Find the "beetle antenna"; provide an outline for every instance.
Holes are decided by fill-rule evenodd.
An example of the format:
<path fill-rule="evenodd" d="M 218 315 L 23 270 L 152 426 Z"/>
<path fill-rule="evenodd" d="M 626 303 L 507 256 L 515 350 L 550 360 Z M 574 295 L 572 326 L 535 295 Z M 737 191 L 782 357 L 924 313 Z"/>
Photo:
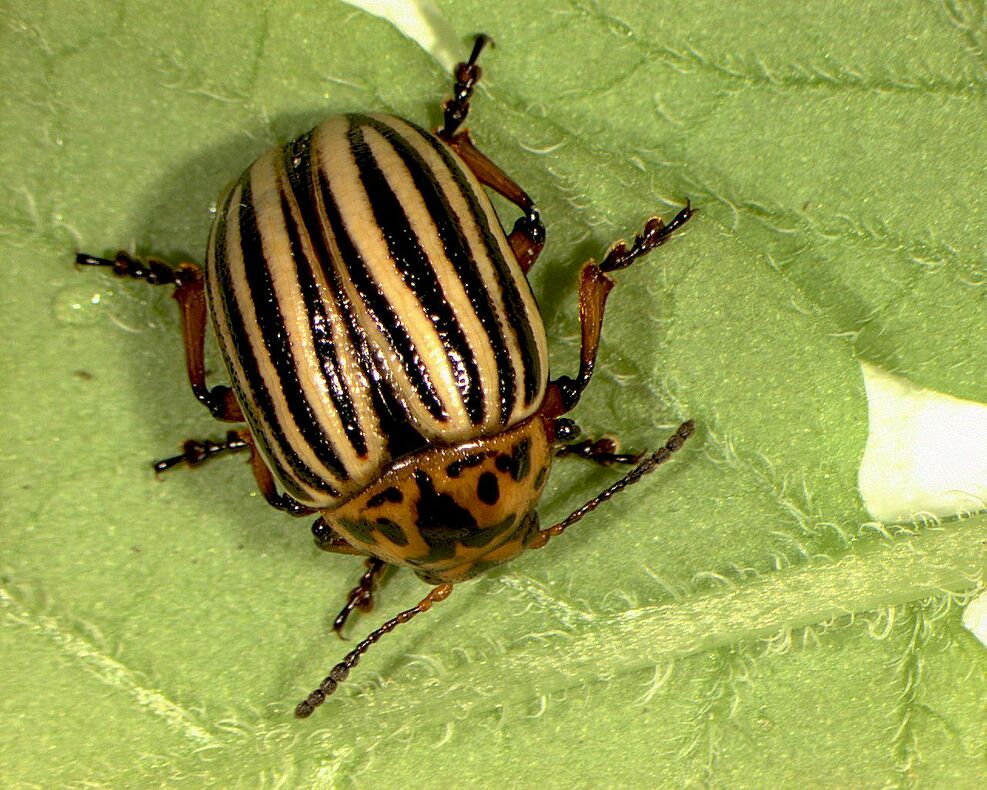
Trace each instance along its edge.
<path fill-rule="evenodd" d="M 445 583 L 435 587 L 414 607 L 398 614 L 369 635 L 361 642 L 336 665 L 318 687 L 296 706 L 294 715 L 298 718 L 306 718 L 334 692 L 340 683 L 346 679 L 351 668 L 357 664 L 364 653 L 384 635 L 395 629 L 399 625 L 408 621 L 418 614 L 429 610 L 434 603 L 444 600 L 451 594 L 453 587 L 452 583 Z"/>
<path fill-rule="evenodd" d="M 695 422 L 690 420 L 681 424 L 676 431 L 663 446 L 639 464 L 627 474 L 560 522 L 539 532 L 528 547 L 532 549 L 543 548 L 550 539 L 563 534 L 566 529 L 621 491 L 633 484 L 665 462 L 683 446 L 685 442 L 695 432 Z"/>

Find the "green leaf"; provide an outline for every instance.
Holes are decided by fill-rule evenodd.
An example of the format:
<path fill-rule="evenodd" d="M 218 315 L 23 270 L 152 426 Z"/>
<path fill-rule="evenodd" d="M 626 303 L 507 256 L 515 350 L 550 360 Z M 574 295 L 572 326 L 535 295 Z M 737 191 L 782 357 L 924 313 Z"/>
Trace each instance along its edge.
<path fill-rule="evenodd" d="M 549 328 L 554 372 L 573 373 L 579 348 L 574 290 L 580 263 L 690 198 L 702 211 L 668 246 L 616 277 L 596 379 L 574 416 L 590 436 L 613 431 L 634 451 L 654 447 L 687 415 L 700 429 L 679 457 L 545 548 L 471 583 L 373 648 L 332 700 L 306 723 L 291 719 L 291 708 L 349 648 L 327 635 L 329 620 L 360 573 L 359 562 L 317 552 L 303 523 L 267 508 L 244 465 L 232 459 L 156 481 L 147 463 L 186 438 L 223 435 L 188 393 L 175 307 L 165 290 L 71 267 L 73 252 L 128 248 L 174 260 L 202 260 L 213 201 L 255 156 L 339 111 L 376 108 L 434 125 L 451 83 L 446 68 L 384 21 L 336 2 L 152 3 L 133 1 L 11 3 L 1 12 L 0 231 L 5 277 L 0 316 L 4 341 L 0 594 L 4 672 L 0 708 L 9 724 L 0 755 L 5 786 L 693 786 L 973 786 L 984 772 L 985 647 L 961 626 L 961 606 L 982 587 L 987 514 L 935 523 L 874 524 L 858 495 L 857 476 L 868 429 L 862 359 L 954 396 L 987 403 L 984 274 L 987 66 L 982 2 L 820 3 L 563 2 L 501 4 L 449 0 L 438 7 L 467 50 L 478 30 L 494 36 L 469 124 L 479 145 L 539 201 L 551 240 L 531 276 Z M 617 477 L 578 461 L 557 463 L 540 514 L 548 525 Z M 376 612 L 356 619 L 354 637 L 417 601 L 426 588 L 403 572 L 383 587 Z"/>

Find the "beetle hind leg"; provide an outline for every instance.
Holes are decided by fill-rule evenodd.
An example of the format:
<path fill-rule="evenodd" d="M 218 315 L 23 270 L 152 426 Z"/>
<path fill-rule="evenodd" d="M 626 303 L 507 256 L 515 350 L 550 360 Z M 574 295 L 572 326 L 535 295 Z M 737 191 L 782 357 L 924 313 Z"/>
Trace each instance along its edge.
<path fill-rule="evenodd" d="M 486 36 L 481 34 L 475 41 L 474 48 L 468 61 L 457 65 L 452 98 L 443 103 L 444 125 L 435 133 L 455 151 L 482 184 L 490 188 L 517 206 L 523 212 L 507 239 L 523 271 L 527 272 L 535 262 L 545 243 L 545 229 L 536 206 L 527 193 L 492 161 L 476 148 L 467 130 L 458 131 L 469 112 L 469 100 L 482 71 L 475 63 L 485 44 L 493 42 Z"/>
<path fill-rule="evenodd" d="M 208 387 L 205 380 L 204 352 L 207 310 L 202 269 L 197 264 L 185 263 L 172 267 L 160 261 L 150 260 L 144 263 L 121 251 L 112 260 L 81 253 L 76 256 L 76 265 L 110 267 L 116 276 L 140 279 L 152 285 L 175 285 L 174 298 L 179 302 L 188 376 L 194 394 L 216 419 L 227 422 L 244 422 L 244 417 L 231 389 L 225 386 Z"/>

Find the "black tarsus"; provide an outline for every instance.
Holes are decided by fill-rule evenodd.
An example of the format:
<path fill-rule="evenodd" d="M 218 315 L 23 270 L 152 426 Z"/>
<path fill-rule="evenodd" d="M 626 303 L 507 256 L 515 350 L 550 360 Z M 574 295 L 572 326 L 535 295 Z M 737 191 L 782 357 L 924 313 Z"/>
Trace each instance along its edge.
<path fill-rule="evenodd" d="M 155 473 L 161 473 L 178 465 L 184 463 L 191 467 L 197 466 L 222 453 L 231 452 L 237 452 L 249 448 L 249 443 L 244 440 L 237 431 L 228 431 L 225 441 L 217 442 L 208 439 L 204 440 L 190 439 L 185 441 L 182 446 L 183 450 L 182 454 L 154 462 L 153 466 Z"/>
<path fill-rule="evenodd" d="M 475 40 L 472 52 L 468 60 L 457 65 L 454 71 L 455 81 L 452 98 L 445 101 L 443 105 L 444 125 L 438 136 L 448 139 L 452 137 L 467 117 L 469 112 L 469 100 L 482 73 L 476 62 L 484 47 L 488 45 L 493 46 L 493 40 L 485 34 L 479 34 Z"/>
<path fill-rule="evenodd" d="M 639 480 L 665 462 L 684 445 L 686 441 L 695 431 L 695 424 L 692 419 L 682 423 L 665 444 L 620 479 L 558 523 L 548 528 L 541 530 L 528 547 L 532 549 L 543 548 L 549 540 L 562 534 L 568 528 L 618 493 Z"/>

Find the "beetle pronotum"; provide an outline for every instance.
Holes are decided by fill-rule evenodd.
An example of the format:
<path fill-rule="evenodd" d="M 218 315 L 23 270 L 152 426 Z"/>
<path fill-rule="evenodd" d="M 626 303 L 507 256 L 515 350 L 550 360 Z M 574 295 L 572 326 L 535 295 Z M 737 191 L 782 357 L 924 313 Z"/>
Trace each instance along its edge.
<path fill-rule="evenodd" d="M 356 646 L 294 711 L 305 718 L 332 693 L 370 646 L 391 630 L 449 596 L 455 584 L 548 542 L 592 510 L 667 460 L 694 431 L 693 422 L 684 422 L 662 448 L 646 458 L 618 453 L 612 440 L 574 442 L 578 429 L 564 415 L 576 406 L 593 373 L 612 272 L 624 268 L 665 241 L 694 214 L 688 203 L 668 224 L 653 217 L 630 246 L 617 242 L 599 265 L 591 260 L 582 267 L 579 289 L 581 352 L 577 377 L 548 378 L 546 333 L 526 276 L 544 247 L 545 230 L 532 199 L 460 131 L 481 69 L 475 63 L 488 38 L 479 36 L 468 61 L 457 66 L 452 98 L 444 103 L 444 125 L 433 134 L 404 119 L 379 114 L 338 116 L 253 163 L 223 198 L 211 233 L 205 270 L 194 264 L 142 263 L 121 252 L 113 260 L 78 254 L 77 264 L 112 267 L 115 274 L 173 287 L 181 313 L 188 374 L 194 395 L 221 421 L 246 424 L 220 442 L 188 440 L 181 455 L 155 463 L 157 472 L 182 463 L 193 466 L 219 454 L 247 449 L 259 489 L 271 505 L 298 517 L 320 513 L 312 529 L 318 546 L 327 551 L 366 557 L 366 570 L 333 625 L 338 634 L 353 609 L 370 610 L 376 583 L 387 565 L 408 566 L 434 588 L 415 606 L 387 621 Z M 575 455 L 602 463 L 636 464 L 629 473 L 554 526 L 540 530 L 535 509 L 554 455 Z M 207 387 L 203 357 L 208 310 L 233 387 Z M 510 234 L 505 233 L 483 187 L 505 197 L 522 211 Z"/>

